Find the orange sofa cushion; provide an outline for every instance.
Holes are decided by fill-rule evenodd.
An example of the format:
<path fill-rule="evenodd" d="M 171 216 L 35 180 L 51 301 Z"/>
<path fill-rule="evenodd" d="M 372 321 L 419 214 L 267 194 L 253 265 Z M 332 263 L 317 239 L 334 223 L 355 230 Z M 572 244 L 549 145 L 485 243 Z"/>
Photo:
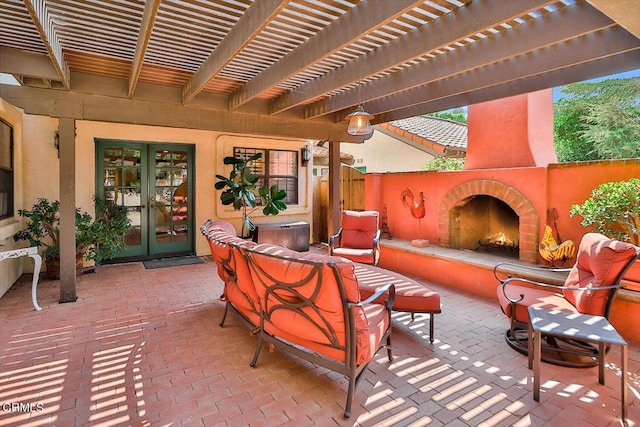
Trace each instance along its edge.
<path fill-rule="evenodd" d="M 409 278 L 391 271 L 370 265 L 357 264 L 355 268 L 355 273 L 357 277 L 359 290 L 362 298 L 366 299 L 372 295 L 381 286 L 387 283 L 393 283 L 395 287 L 395 299 L 393 307 L 393 311 L 424 312 L 439 312 L 441 308 L 441 302 L 439 293 Z M 375 302 L 382 303 L 385 297 L 383 296 Z"/>
<path fill-rule="evenodd" d="M 265 331 L 271 334 L 312 349 L 328 357 L 345 362 L 346 338 L 347 330 L 344 316 L 343 299 L 335 283 L 336 277 L 328 262 L 333 262 L 343 283 L 347 302 L 360 302 L 360 294 L 358 289 L 354 263 L 343 258 L 310 253 L 301 253 L 270 244 L 259 244 L 253 250 L 263 253 L 292 257 L 290 260 L 264 256 L 259 253 L 251 252 L 253 267 L 251 273 L 260 298 L 265 302 L 264 310 L 270 313 L 271 322 L 265 322 Z M 371 349 L 372 337 L 370 327 L 378 327 L 388 325 L 388 321 L 384 321 L 382 325 L 376 325 L 381 321 L 374 319 L 368 319 L 367 312 L 378 313 L 376 307 L 365 309 L 358 307 L 354 309 L 356 344 L 356 364 L 366 363 L 377 350 L 377 344 Z M 301 303 L 296 310 L 282 309 L 282 301 L 289 303 Z M 272 288 L 278 283 L 285 283 L 289 285 Z M 305 299 L 311 300 L 314 304 L 302 304 Z M 297 260 L 306 260 L 321 264 L 304 263 Z M 296 302 L 296 294 L 301 297 Z"/>
<path fill-rule="evenodd" d="M 257 245 L 253 242 L 235 236 L 235 230 L 232 235 L 227 227 L 220 227 L 216 224 L 210 224 L 206 231 L 212 255 L 217 267 L 218 274 L 225 284 L 224 295 L 242 315 L 255 325 L 260 323 L 260 300 L 255 290 L 249 270 L 241 248 L 250 248 Z"/>

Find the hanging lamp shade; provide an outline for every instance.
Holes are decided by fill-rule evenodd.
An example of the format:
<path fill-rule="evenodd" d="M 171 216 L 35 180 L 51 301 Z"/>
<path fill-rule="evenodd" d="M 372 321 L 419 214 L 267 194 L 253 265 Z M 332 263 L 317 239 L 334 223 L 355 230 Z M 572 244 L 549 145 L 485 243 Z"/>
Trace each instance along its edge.
<path fill-rule="evenodd" d="M 347 132 L 348 134 L 356 136 L 359 135 L 365 135 L 370 134 L 372 130 L 370 120 L 374 118 L 374 116 L 364 111 L 363 105 L 358 105 L 355 111 L 346 116 L 344 120 L 349 120 Z"/>

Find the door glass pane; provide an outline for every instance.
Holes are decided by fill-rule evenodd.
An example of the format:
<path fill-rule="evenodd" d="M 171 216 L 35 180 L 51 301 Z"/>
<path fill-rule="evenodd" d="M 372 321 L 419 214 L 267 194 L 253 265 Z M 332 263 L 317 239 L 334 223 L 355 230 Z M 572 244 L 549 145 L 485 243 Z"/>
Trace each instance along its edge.
<path fill-rule="evenodd" d="M 105 199 L 121 206 L 127 207 L 128 215 L 132 225 L 131 231 L 125 238 L 126 245 L 135 246 L 141 244 L 142 207 L 143 199 L 141 192 L 141 150 L 113 147 L 108 147 L 103 150 L 104 160 L 103 181 Z"/>
<path fill-rule="evenodd" d="M 155 174 L 156 240 L 160 243 L 167 243 L 187 241 L 189 232 L 188 225 L 189 218 L 187 182 L 187 151 L 179 150 L 158 150 L 155 154 L 155 163 L 156 167 Z"/>

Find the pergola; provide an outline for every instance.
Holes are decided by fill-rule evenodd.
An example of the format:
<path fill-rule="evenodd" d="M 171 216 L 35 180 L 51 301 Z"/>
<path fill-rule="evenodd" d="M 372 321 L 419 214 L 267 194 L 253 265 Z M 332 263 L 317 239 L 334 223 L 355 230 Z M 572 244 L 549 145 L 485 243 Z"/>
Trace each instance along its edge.
<path fill-rule="evenodd" d="M 73 171 L 74 120 L 140 124 L 330 141 L 330 167 L 335 171 L 339 165 L 339 142 L 361 142 L 369 136 L 354 137 L 347 134 L 344 118 L 360 104 L 374 117 L 374 124 L 524 93 L 638 68 L 640 64 L 640 0 L 420 0 L 287 0 L 105 0 L 83 1 L 59 0 L 0 0 L 0 72 L 13 74 L 21 86 L 0 85 L 0 97 L 29 113 L 60 118 L 60 170 Z M 61 174 L 62 240 L 73 248 L 74 179 L 73 173 Z M 338 181 L 332 180 L 329 197 L 334 203 L 339 196 Z M 329 225 L 338 223 L 337 208 Z"/>

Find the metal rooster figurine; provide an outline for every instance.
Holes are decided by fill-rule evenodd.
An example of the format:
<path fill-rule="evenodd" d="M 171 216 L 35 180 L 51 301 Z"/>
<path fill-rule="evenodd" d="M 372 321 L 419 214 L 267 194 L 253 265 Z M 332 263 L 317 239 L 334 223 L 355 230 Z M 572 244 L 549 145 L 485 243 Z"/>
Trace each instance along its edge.
<path fill-rule="evenodd" d="M 411 187 L 407 187 L 401 194 L 401 198 L 404 206 L 410 209 L 411 215 L 419 221 L 419 239 L 411 241 L 412 245 L 418 247 L 425 247 L 429 245 L 429 241 L 422 239 L 421 223 L 421 219 L 425 216 L 426 212 L 425 204 L 426 196 L 423 191 L 419 191 L 418 196 L 415 196 Z"/>

